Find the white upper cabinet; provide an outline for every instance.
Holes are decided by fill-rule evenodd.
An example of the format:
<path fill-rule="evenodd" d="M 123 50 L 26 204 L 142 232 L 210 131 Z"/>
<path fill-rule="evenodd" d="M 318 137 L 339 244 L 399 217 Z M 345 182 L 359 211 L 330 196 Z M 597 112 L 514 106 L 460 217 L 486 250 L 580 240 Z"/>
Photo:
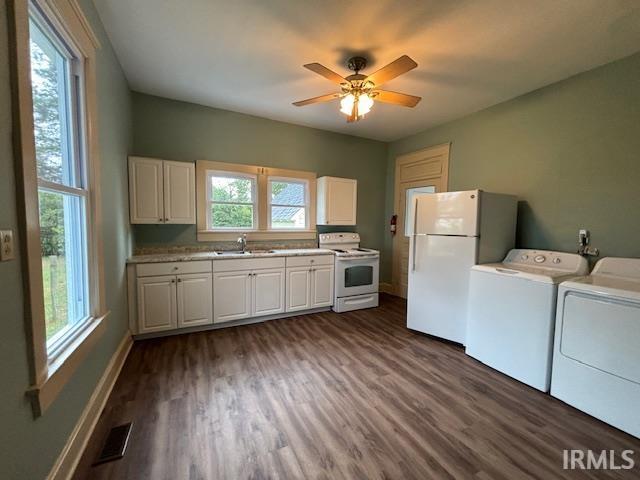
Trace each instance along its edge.
<path fill-rule="evenodd" d="M 195 164 L 186 162 L 182 162 L 164 161 L 164 219 L 165 223 L 182 224 L 196 224 L 195 211 Z"/>
<path fill-rule="evenodd" d="M 163 164 L 162 160 L 138 157 L 129 157 L 129 185 L 130 207 L 130 221 L 134 224 L 164 223 L 163 186 Z"/>
<path fill-rule="evenodd" d="M 175 162 L 143 157 L 129 157 L 129 177 L 130 221 L 134 224 L 196 224 L 195 203 L 195 164 L 190 162 Z"/>
<path fill-rule="evenodd" d="M 357 196 L 357 180 L 342 178 L 325 176 L 317 179 L 317 225 L 356 225 Z"/>

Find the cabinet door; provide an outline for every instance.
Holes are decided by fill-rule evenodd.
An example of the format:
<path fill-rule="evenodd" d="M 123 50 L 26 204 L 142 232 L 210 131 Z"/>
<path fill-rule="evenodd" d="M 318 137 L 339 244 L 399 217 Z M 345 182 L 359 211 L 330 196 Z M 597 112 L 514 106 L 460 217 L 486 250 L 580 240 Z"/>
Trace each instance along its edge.
<path fill-rule="evenodd" d="M 164 222 L 163 189 L 163 164 L 162 160 L 139 157 L 129 157 L 129 190 L 130 212 L 130 222 L 133 224 L 152 224 Z"/>
<path fill-rule="evenodd" d="M 165 330 L 175 329 L 177 325 L 176 296 L 176 276 L 159 276 L 157 277 L 146 277 L 137 279 L 138 301 L 138 315 L 139 333 L 146 333 Z"/>
<path fill-rule="evenodd" d="M 334 304 L 334 270 L 333 266 L 324 266 L 322 267 L 314 267 L 312 273 L 311 307 L 312 308 L 330 306 Z"/>
<path fill-rule="evenodd" d="M 285 269 L 268 269 L 266 270 L 257 270 L 252 273 L 253 283 L 252 288 L 253 292 L 253 302 L 252 315 L 256 316 L 269 315 L 285 312 Z"/>
<path fill-rule="evenodd" d="M 212 278 L 211 274 L 187 274 L 177 276 L 177 324 L 178 328 L 199 325 L 212 324 Z"/>
<path fill-rule="evenodd" d="M 290 312 L 308 309 L 311 308 L 311 267 L 296 267 L 286 269 L 287 280 L 286 285 L 286 311 Z"/>
<path fill-rule="evenodd" d="M 195 203 L 195 164 L 188 162 L 178 162 L 164 161 L 164 219 L 165 223 L 176 224 L 196 224 Z"/>
<path fill-rule="evenodd" d="M 238 271 L 236 272 L 225 272 L 215 273 L 213 277 L 213 294 L 214 298 L 213 303 L 214 323 L 218 323 L 250 317 L 251 315 L 251 277 L 249 271 Z"/>
<path fill-rule="evenodd" d="M 327 179 L 326 190 L 326 218 L 327 224 L 334 225 L 356 225 L 357 194 L 357 181 L 352 179 L 347 179 L 331 177 Z"/>

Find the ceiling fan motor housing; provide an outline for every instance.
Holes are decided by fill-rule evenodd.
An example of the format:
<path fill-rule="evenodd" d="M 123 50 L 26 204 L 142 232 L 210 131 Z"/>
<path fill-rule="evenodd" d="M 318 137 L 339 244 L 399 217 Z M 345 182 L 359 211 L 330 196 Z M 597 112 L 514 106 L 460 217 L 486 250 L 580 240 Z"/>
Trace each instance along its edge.
<path fill-rule="evenodd" d="M 367 62 L 366 58 L 358 56 L 354 56 L 356 57 L 351 57 L 348 61 L 347 65 L 349 69 L 355 71 L 357 75 L 357 73 L 365 68 L 366 68 Z"/>

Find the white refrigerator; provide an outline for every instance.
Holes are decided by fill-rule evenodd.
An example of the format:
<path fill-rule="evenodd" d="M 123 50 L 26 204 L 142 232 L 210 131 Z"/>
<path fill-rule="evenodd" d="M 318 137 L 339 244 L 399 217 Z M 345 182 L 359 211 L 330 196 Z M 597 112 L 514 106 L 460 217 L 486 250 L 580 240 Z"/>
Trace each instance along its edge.
<path fill-rule="evenodd" d="M 517 197 L 510 195 L 490 193 L 478 190 L 417 195 L 414 201 L 409 256 L 407 323 L 408 328 L 465 345 L 468 291 L 470 270 L 473 265 L 501 261 L 510 249 L 514 248 L 517 211 Z"/>

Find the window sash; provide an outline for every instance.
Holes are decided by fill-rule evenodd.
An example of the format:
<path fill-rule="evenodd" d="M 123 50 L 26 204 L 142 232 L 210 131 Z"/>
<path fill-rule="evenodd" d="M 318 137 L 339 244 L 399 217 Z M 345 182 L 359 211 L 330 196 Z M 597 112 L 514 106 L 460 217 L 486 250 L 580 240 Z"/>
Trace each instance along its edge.
<path fill-rule="evenodd" d="M 309 229 L 310 221 L 309 215 L 310 205 L 309 180 L 290 177 L 270 176 L 267 179 L 267 203 L 267 210 L 268 230 L 273 231 L 301 231 Z M 303 185 L 304 191 L 304 204 L 288 204 L 272 203 L 272 186 L 274 182 L 289 183 Z M 302 227 L 274 227 L 272 217 L 273 207 L 298 208 L 304 208 L 305 212 L 305 225 Z"/>
<path fill-rule="evenodd" d="M 71 274 L 74 278 L 72 284 L 65 285 L 67 298 L 76 298 L 79 294 L 83 300 L 83 308 L 86 312 L 81 318 L 72 319 L 67 316 L 67 323 L 48 340 L 45 333 L 45 350 L 48 363 L 53 363 L 65 350 L 87 327 L 97 313 L 97 281 L 95 261 L 95 249 L 92 231 L 92 209 L 90 192 L 88 188 L 87 141 L 86 116 L 84 98 L 84 58 L 80 51 L 62 37 L 65 33 L 59 31 L 48 21 L 36 3 L 29 2 L 29 39 L 48 41 L 65 61 L 63 69 L 58 66 L 58 111 L 60 127 L 61 171 L 60 182 L 38 176 L 38 190 L 62 195 L 63 199 L 70 197 L 77 197 L 81 199 L 80 225 L 75 218 L 71 220 L 76 225 L 67 233 L 73 252 L 65 252 L 65 256 L 72 254 L 80 257 L 72 261 L 74 270 Z M 68 292 L 71 288 L 75 289 L 72 295 Z M 84 290 L 80 294 L 78 288 Z"/>
<path fill-rule="evenodd" d="M 227 171 L 207 171 L 206 175 L 207 217 L 207 229 L 210 231 L 256 231 L 258 228 L 258 210 L 257 187 L 257 175 L 245 174 L 246 173 Z M 250 180 L 251 184 L 251 196 L 252 202 L 228 201 L 213 200 L 212 179 L 216 177 L 221 178 Z M 230 226 L 226 227 L 213 225 L 212 208 L 215 205 L 223 205 L 246 206 L 252 207 L 252 227 Z"/>

